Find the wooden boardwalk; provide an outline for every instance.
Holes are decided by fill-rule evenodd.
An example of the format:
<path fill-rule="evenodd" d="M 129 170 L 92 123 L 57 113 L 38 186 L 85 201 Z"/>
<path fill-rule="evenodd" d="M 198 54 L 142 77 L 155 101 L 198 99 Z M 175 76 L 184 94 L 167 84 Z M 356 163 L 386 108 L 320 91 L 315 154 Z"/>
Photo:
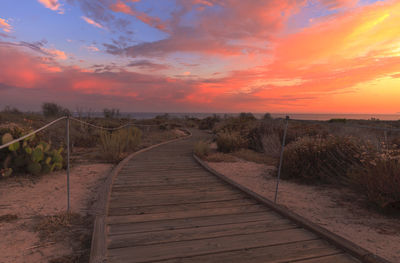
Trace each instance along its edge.
<path fill-rule="evenodd" d="M 137 155 L 126 164 L 115 179 L 112 188 L 106 220 L 107 234 L 107 262 L 261 262 L 332 262 L 360 262 L 354 258 L 331 245 L 319 237 L 272 211 L 268 207 L 209 173 L 196 163 L 191 154 L 194 141 L 199 138 L 191 138 L 163 145 Z"/>

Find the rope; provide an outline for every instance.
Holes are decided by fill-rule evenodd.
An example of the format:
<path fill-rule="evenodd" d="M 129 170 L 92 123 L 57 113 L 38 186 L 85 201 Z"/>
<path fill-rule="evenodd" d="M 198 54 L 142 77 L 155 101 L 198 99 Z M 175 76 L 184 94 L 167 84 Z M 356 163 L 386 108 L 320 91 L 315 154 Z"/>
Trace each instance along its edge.
<path fill-rule="evenodd" d="M 42 127 L 19 138 L 9 142 L 0 146 L 0 150 L 1 149 L 5 148 L 13 144 L 31 136 L 39 132 L 56 123 L 62 120 L 67 118 L 68 117 L 64 116 L 49 123 Z"/>
<path fill-rule="evenodd" d="M 95 125 L 78 119 L 71 117 L 70 118 L 70 119 L 93 127 L 96 128 L 103 130 L 113 131 L 121 129 L 131 125 L 134 125 L 130 123 L 114 128 L 108 128 L 100 126 Z"/>
<path fill-rule="evenodd" d="M 7 143 L 0 146 L 0 150 L 9 146 L 13 144 L 31 136 L 45 129 L 62 120 L 68 118 L 67 116 L 65 116 L 57 119 L 32 132 L 21 137 L 17 139 L 15 139 Z M 135 126 L 142 126 L 147 127 L 158 126 L 160 125 L 148 125 L 140 124 L 128 123 L 118 127 L 114 128 L 108 128 L 100 126 L 95 125 L 88 122 L 77 119 L 73 117 L 69 117 L 69 118 L 70 119 L 78 122 L 84 124 L 103 130 L 113 131 L 117 130 L 134 125 Z"/>
<path fill-rule="evenodd" d="M 142 124 L 128 123 L 124 125 L 114 128 L 108 128 L 95 125 L 72 117 L 69 118 L 75 121 L 79 122 L 83 124 L 86 124 L 95 128 L 112 131 L 118 130 L 129 126 L 136 126 L 151 127 L 160 126 L 158 125 L 150 125 Z"/>

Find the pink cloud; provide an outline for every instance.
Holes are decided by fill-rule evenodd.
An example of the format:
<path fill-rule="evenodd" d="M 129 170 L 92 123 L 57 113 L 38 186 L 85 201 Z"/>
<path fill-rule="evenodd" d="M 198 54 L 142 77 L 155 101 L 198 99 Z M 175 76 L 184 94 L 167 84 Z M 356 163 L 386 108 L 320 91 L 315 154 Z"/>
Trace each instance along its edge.
<path fill-rule="evenodd" d="M 144 23 L 161 30 L 165 30 L 165 26 L 161 21 L 160 19 L 156 17 L 152 17 L 143 12 L 140 12 L 136 10 L 132 7 L 127 5 L 127 4 L 120 0 L 118 0 L 118 1 L 110 6 L 110 9 L 115 12 L 119 12 L 134 16 L 135 17 Z"/>
<path fill-rule="evenodd" d="M 64 12 L 63 8 L 62 10 L 62 5 L 60 4 L 58 0 L 38 0 L 39 4 L 40 3 L 47 8 L 52 9 L 50 10 L 56 11 L 60 14 L 63 14 Z"/>
<path fill-rule="evenodd" d="M 103 26 L 92 19 L 85 16 L 80 17 L 89 24 L 102 29 L 105 29 L 105 27 L 103 27 Z"/>
<path fill-rule="evenodd" d="M 11 32 L 12 28 L 12 27 L 8 22 L 7 20 L 0 18 L 0 29 L 1 29 L 6 32 L 8 33 Z"/>

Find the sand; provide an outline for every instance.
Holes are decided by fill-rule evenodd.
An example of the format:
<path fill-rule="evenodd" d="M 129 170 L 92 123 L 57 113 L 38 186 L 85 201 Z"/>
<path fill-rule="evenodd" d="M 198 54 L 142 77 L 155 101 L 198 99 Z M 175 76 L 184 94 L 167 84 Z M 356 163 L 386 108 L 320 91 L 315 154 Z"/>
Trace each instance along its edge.
<path fill-rule="evenodd" d="M 281 180 L 279 187 L 279 191 L 277 203 L 321 226 L 392 262 L 400 262 L 400 219 L 383 215 L 372 209 L 367 207 L 367 201 L 360 195 L 345 187 L 337 188 L 330 186 L 317 186 L 303 185 L 291 182 Z M 276 178 L 270 175 L 275 167 L 243 161 L 232 163 L 208 163 L 210 167 L 259 194 L 271 200 L 274 198 L 276 183 Z"/>
<path fill-rule="evenodd" d="M 47 262 L 50 260 L 75 253 L 68 242 L 56 242 L 41 240 L 38 232 L 34 230 L 40 216 L 47 216 L 56 214 L 65 211 L 67 206 L 66 181 L 66 171 L 60 171 L 38 177 L 14 177 L 0 180 L 0 217 L 8 214 L 15 215 L 19 218 L 7 222 L 4 220 L 0 221 L 0 245 L 1 249 L 0 258 L 0 262 Z M 95 200 L 98 188 L 108 174 L 112 166 L 109 164 L 82 164 L 72 168 L 70 176 L 71 194 L 71 211 L 80 215 L 85 216 L 91 213 L 90 208 Z"/>

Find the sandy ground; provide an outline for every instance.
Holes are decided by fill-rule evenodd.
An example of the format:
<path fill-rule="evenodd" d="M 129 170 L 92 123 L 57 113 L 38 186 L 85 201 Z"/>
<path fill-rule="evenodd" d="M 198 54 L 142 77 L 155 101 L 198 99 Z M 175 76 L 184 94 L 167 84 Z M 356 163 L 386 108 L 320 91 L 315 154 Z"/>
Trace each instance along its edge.
<path fill-rule="evenodd" d="M 392 262 L 400 262 L 400 219 L 381 215 L 372 209 L 368 209 L 366 205 L 366 200 L 361 196 L 347 188 L 335 188 L 327 186 L 317 186 L 303 185 L 280 180 L 278 199 L 277 203 L 312 221 L 327 229 Z M 263 196 L 273 201 L 276 184 L 276 179 L 270 175 L 274 167 L 243 161 L 232 163 L 208 163 L 212 168 L 230 178 Z"/>
<path fill-rule="evenodd" d="M 35 231 L 35 227 L 38 223 L 41 216 L 55 215 L 66 210 L 67 203 L 66 184 L 66 171 L 60 171 L 37 178 L 27 177 L 20 178 L 16 177 L 9 178 L 0 181 L 0 217 L 9 214 L 19 217 L 14 220 L 0 220 L 0 246 L 1 250 L 0 257 L 0 262 L 47 262 L 53 259 L 68 255 L 75 253 L 68 242 L 53 242 L 39 238 L 39 233 Z M 112 166 L 109 164 L 82 164 L 72 168 L 70 173 L 71 197 L 71 211 L 77 213 L 83 217 L 92 212 L 89 209 L 95 200 L 97 190 L 109 172 Z"/>

